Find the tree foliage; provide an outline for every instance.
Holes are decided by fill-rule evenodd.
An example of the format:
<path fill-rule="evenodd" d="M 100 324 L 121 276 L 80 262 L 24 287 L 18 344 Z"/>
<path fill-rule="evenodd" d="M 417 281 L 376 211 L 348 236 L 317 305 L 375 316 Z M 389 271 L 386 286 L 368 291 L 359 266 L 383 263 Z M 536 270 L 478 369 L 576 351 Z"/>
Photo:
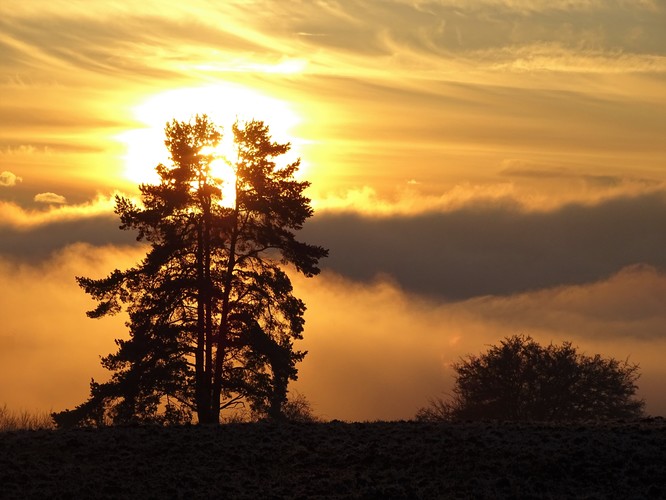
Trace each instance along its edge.
<path fill-rule="evenodd" d="M 147 255 L 138 265 L 123 271 L 116 269 L 103 279 L 77 278 L 79 285 L 99 303 L 88 315 L 95 319 L 125 310 L 128 315 L 129 340 L 116 340 L 118 351 L 103 358 L 102 365 L 114 374 L 107 383 L 92 382 L 90 399 L 74 409 L 53 415 L 59 425 L 95 425 L 144 422 L 177 423 L 190 421 L 195 413 L 200 423 L 219 423 L 220 411 L 242 402 L 277 419 L 287 398 L 287 382 L 297 377 L 296 365 L 306 353 L 294 350 L 293 342 L 303 337 L 305 303 L 292 294 L 292 286 L 283 266 L 291 266 L 309 278 L 319 273 L 318 260 L 328 254 L 326 249 L 298 241 L 295 234 L 313 213 L 309 199 L 302 193 L 310 183 L 294 179 L 300 162 L 279 166 L 275 160 L 289 150 L 290 145 L 272 142 L 267 126 L 259 121 L 233 124 L 234 157 L 225 159 L 235 172 L 235 200 L 223 200 L 222 180 L 215 177 L 215 150 L 222 138 L 221 132 L 204 114 L 189 122 L 173 121 L 166 126 L 166 145 L 173 163 L 156 167 L 160 183 L 140 185 L 141 203 L 117 196 L 115 212 L 120 217 L 121 229 L 137 231 L 137 239 L 151 245 Z"/>
<path fill-rule="evenodd" d="M 593 419 L 617 419 L 640 417 L 643 413 L 644 401 L 635 398 L 636 382 L 639 377 L 638 365 L 598 356 L 588 356 L 577 352 L 570 342 L 543 347 L 528 336 L 512 336 L 501 341 L 499 346 L 493 346 L 485 353 L 478 356 L 470 356 L 453 365 L 456 374 L 452 397 L 447 400 L 434 398 L 429 406 L 418 410 L 417 419 L 430 421 L 445 420 L 482 420 L 489 419 L 519 421 L 569 421 Z"/>

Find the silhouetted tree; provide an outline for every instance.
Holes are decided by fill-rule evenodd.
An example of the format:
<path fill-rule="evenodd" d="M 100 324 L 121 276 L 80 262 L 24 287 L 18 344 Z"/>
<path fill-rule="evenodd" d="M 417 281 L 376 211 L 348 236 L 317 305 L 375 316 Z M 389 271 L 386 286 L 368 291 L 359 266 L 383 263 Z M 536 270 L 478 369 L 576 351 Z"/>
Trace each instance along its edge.
<path fill-rule="evenodd" d="M 417 419 L 429 421 L 446 420 L 481 420 L 490 419 L 520 421 L 567 421 L 591 419 L 612 419 L 640 417 L 643 413 L 644 401 L 635 398 L 636 382 L 639 377 L 637 364 L 581 354 L 568 341 L 559 346 L 551 344 L 544 348 L 528 336 L 512 336 L 501 341 L 499 346 L 493 346 L 485 353 L 477 357 L 472 355 L 453 365 L 456 374 L 452 397 L 448 400 L 435 399 L 417 412 Z"/>
<path fill-rule="evenodd" d="M 305 304 L 293 295 L 291 281 L 280 265 L 290 265 L 308 277 L 318 274 L 318 260 L 328 254 L 325 249 L 298 241 L 294 234 L 314 212 L 303 192 L 310 183 L 294 180 L 299 161 L 280 167 L 273 160 L 289 150 L 290 145 L 273 142 L 263 121 L 233 124 L 235 158 L 227 160 L 235 172 L 235 198 L 229 207 L 222 198 L 222 180 L 213 176 L 214 149 L 221 141 L 221 132 L 205 116 L 197 116 L 192 123 L 174 121 L 166 125 L 166 143 L 173 165 L 157 165 L 160 183 L 140 185 L 141 206 L 124 197 L 116 197 L 116 211 L 121 221 L 121 229 L 138 231 L 137 239 L 149 243 L 151 249 L 139 265 L 124 271 L 116 270 L 103 279 L 77 278 L 79 285 L 99 303 L 88 315 L 94 319 L 126 310 L 129 316 L 129 340 L 116 340 L 118 351 L 102 359 L 103 366 L 113 372 L 112 379 L 104 383 L 91 382 L 91 398 L 76 408 L 53 415 L 59 426 L 141 422 L 174 423 L 189 421 L 195 413 L 200 423 L 218 423 L 221 410 L 244 401 L 278 419 L 287 395 L 287 383 L 297 377 L 296 364 L 306 353 L 293 350 L 293 341 L 302 338 Z"/>

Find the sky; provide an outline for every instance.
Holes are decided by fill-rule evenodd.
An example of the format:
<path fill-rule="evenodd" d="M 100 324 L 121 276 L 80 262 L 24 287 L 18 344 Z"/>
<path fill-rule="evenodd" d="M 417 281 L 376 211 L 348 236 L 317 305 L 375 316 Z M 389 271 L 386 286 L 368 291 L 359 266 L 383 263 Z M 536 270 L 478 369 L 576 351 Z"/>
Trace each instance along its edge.
<path fill-rule="evenodd" d="M 154 166 L 166 159 L 162 132 L 167 121 L 205 113 L 227 130 L 236 118 L 265 120 L 275 139 L 292 142 L 291 156 L 303 159 L 299 177 L 312 183 L 308 193 L 317 212 L 302 231 L 302 239 L 330 249 L 318 278 L 293 277 L 296 293 L 307 305 L 305 339 L 296 347 L 309 350 L 292 389 L 306 395 L 318 415 L 345 420 L 408 419 L 430 400 L 452 391 L 454 362 L 514 334 L 530 335 L 541 343 L 570 341 L 582 351 L 640 364 L 639 392 L 652 415 L 666 415 L 666 30 L 666 0 L 522 0 L 156 1 L 2 0 L 0 8 L 0 404 L 32 411 L 68 409 L 86 399 L 90 378 L 105 379 L 98 357 L 115 350 L 113 339 L 127 335 L 123 316 L 91 321 L 84 314 L 94 304 L 75 284 L 74 276 L 103 277 L 115 268 L 129 267 L 146 254 L 133 235 L 119 230 L 113 211 L 113 194 L 136 195 L 138 183 L 154 180 Z"/>

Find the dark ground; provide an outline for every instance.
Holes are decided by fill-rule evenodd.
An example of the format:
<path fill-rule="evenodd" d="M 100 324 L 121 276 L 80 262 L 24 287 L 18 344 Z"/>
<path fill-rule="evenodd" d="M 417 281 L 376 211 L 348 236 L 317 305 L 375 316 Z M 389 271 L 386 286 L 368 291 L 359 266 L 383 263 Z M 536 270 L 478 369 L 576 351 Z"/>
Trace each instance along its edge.
<path fill-rule="evenodd" d="M 659 418 L 624 423 L 571 425 L 489 423 L 437 424 L 409 422 L 287 424 L 230 424 L 219 427 L 145 427 L 92 430 L 4 432 L 0 436 L 0 498 L 387 498 L 666 498 L 666 420 Z"/>

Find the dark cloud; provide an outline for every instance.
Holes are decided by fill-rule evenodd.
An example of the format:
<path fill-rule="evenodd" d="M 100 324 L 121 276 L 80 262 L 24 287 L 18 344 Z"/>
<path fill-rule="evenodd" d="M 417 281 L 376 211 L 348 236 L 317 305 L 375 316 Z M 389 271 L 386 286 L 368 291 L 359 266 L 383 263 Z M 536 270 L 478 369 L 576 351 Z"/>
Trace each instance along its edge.
<path fill-rule="evenodd" d="M 366 217 L 357 214 L 326 212 L 317 215 L 304 227 L 302 238 L 330 248 L 330 256 L 322 262 L 325 268 L 357 281 L 368 282 L 385 276 L 407 291 L 452 300 L 458 300 L 487 295 L 506 295 L 557 286 L 589 283 L 607 278 L 623 268 L 636 264 L 648 264 L 661 271 L 666 270 L 666 194 L 658 193 L 636 197 L 617 198 L 595 205 L 569 205 L 551 212 L 527 212 L 512 204 L 471 206 L 448 212 L 408 216 Z M 0 254 L 16 260 L 38 261 L 71 244 L 81 242 L 97 245 L 125 245 L 135 242 L 133 233 L 119 230 L 117 218 L 110 215 L 55 222 L 30 229 L 0 228 Z"/>
<path fill-rule="evenodd" d="M 651 187 L 656 187 L 660 183 L 657 179 L 639 178 L 628 175 L 609 175 L 589 174 L 564 168 L 542 167 L 537 164 L 532 165 L 528 162 L 510 161 L 508 166 L 498 174 L 511 178 L 521 178 L 543 180 L 580 180 L 591 186 L 602 187 L 614 187 L 629 183 Z"/>
<path fill-rule="evenodd" d="M 409 216 L 365 217 L 357 214 L 326 212 L 316 215 L 303 230 L 302 239 L 330 248 L 330 257 L 323 261 L 323 266 L 345 277 L 362 282 L 372 282 L 378 277 L 388 278 L 406 291 L 451 300 L 459 300 L 488 295 L 507 295 L 563 285 L 585 284 L 605 279 L 626 267 L 636 264 L 647 264 L 661 271 L 666 270 L 666 194 L 658 193 L 634 197 L 615 198 L 596 205 L 569 205 L 551 212 L 527 212 L 511 204 L 472 205 L 453 211 Z M 71 244 L 81 242 L 97 245 L 125 245 L 135 242 L 133 233 L 119 230 L 117 218 L 110 215 L 55 222 L 30 229 L 0 228 L 0 254 L 21 261 L 38 261 Z"/>
<path fill-rule="evenodd" d="M 0 256 L 16 261 L 37 263 L 44 260 L 67 246 L 77 243 L 85 243 L 102 246 L 110 244 L 119 245 L 127 245 L 136 243 L 135 234 L 129 231 L 119 231 L 119 220 L 113 215 L 107 215 L 60 221 L 27 229 L 19 229 L 0 226 Z"/>
<path fill-rule="evenodd" d="M 455 300 L 487 295 L 505 295 L 556 286 L 587 283 L 606 278 L 630 264 L 649 264 L 659 270 L 666 270 L 666 194 L 658 193 L 638 197 L 616 198 L 593 206 L 569 205 L 550 212 L 526 212 L 510 206 L 470 207 L 446 213 L 433 213 L 404 217 L 367 218 L 359 215 L 326 213 L 315 217 L 303 230 L 305 239 L 330 248 L 330 257 L 323 262 L 324 266 L 344 276 L 361 281 L 372 281 L 378 276 L 388 276 L 407 291 Z"/>

